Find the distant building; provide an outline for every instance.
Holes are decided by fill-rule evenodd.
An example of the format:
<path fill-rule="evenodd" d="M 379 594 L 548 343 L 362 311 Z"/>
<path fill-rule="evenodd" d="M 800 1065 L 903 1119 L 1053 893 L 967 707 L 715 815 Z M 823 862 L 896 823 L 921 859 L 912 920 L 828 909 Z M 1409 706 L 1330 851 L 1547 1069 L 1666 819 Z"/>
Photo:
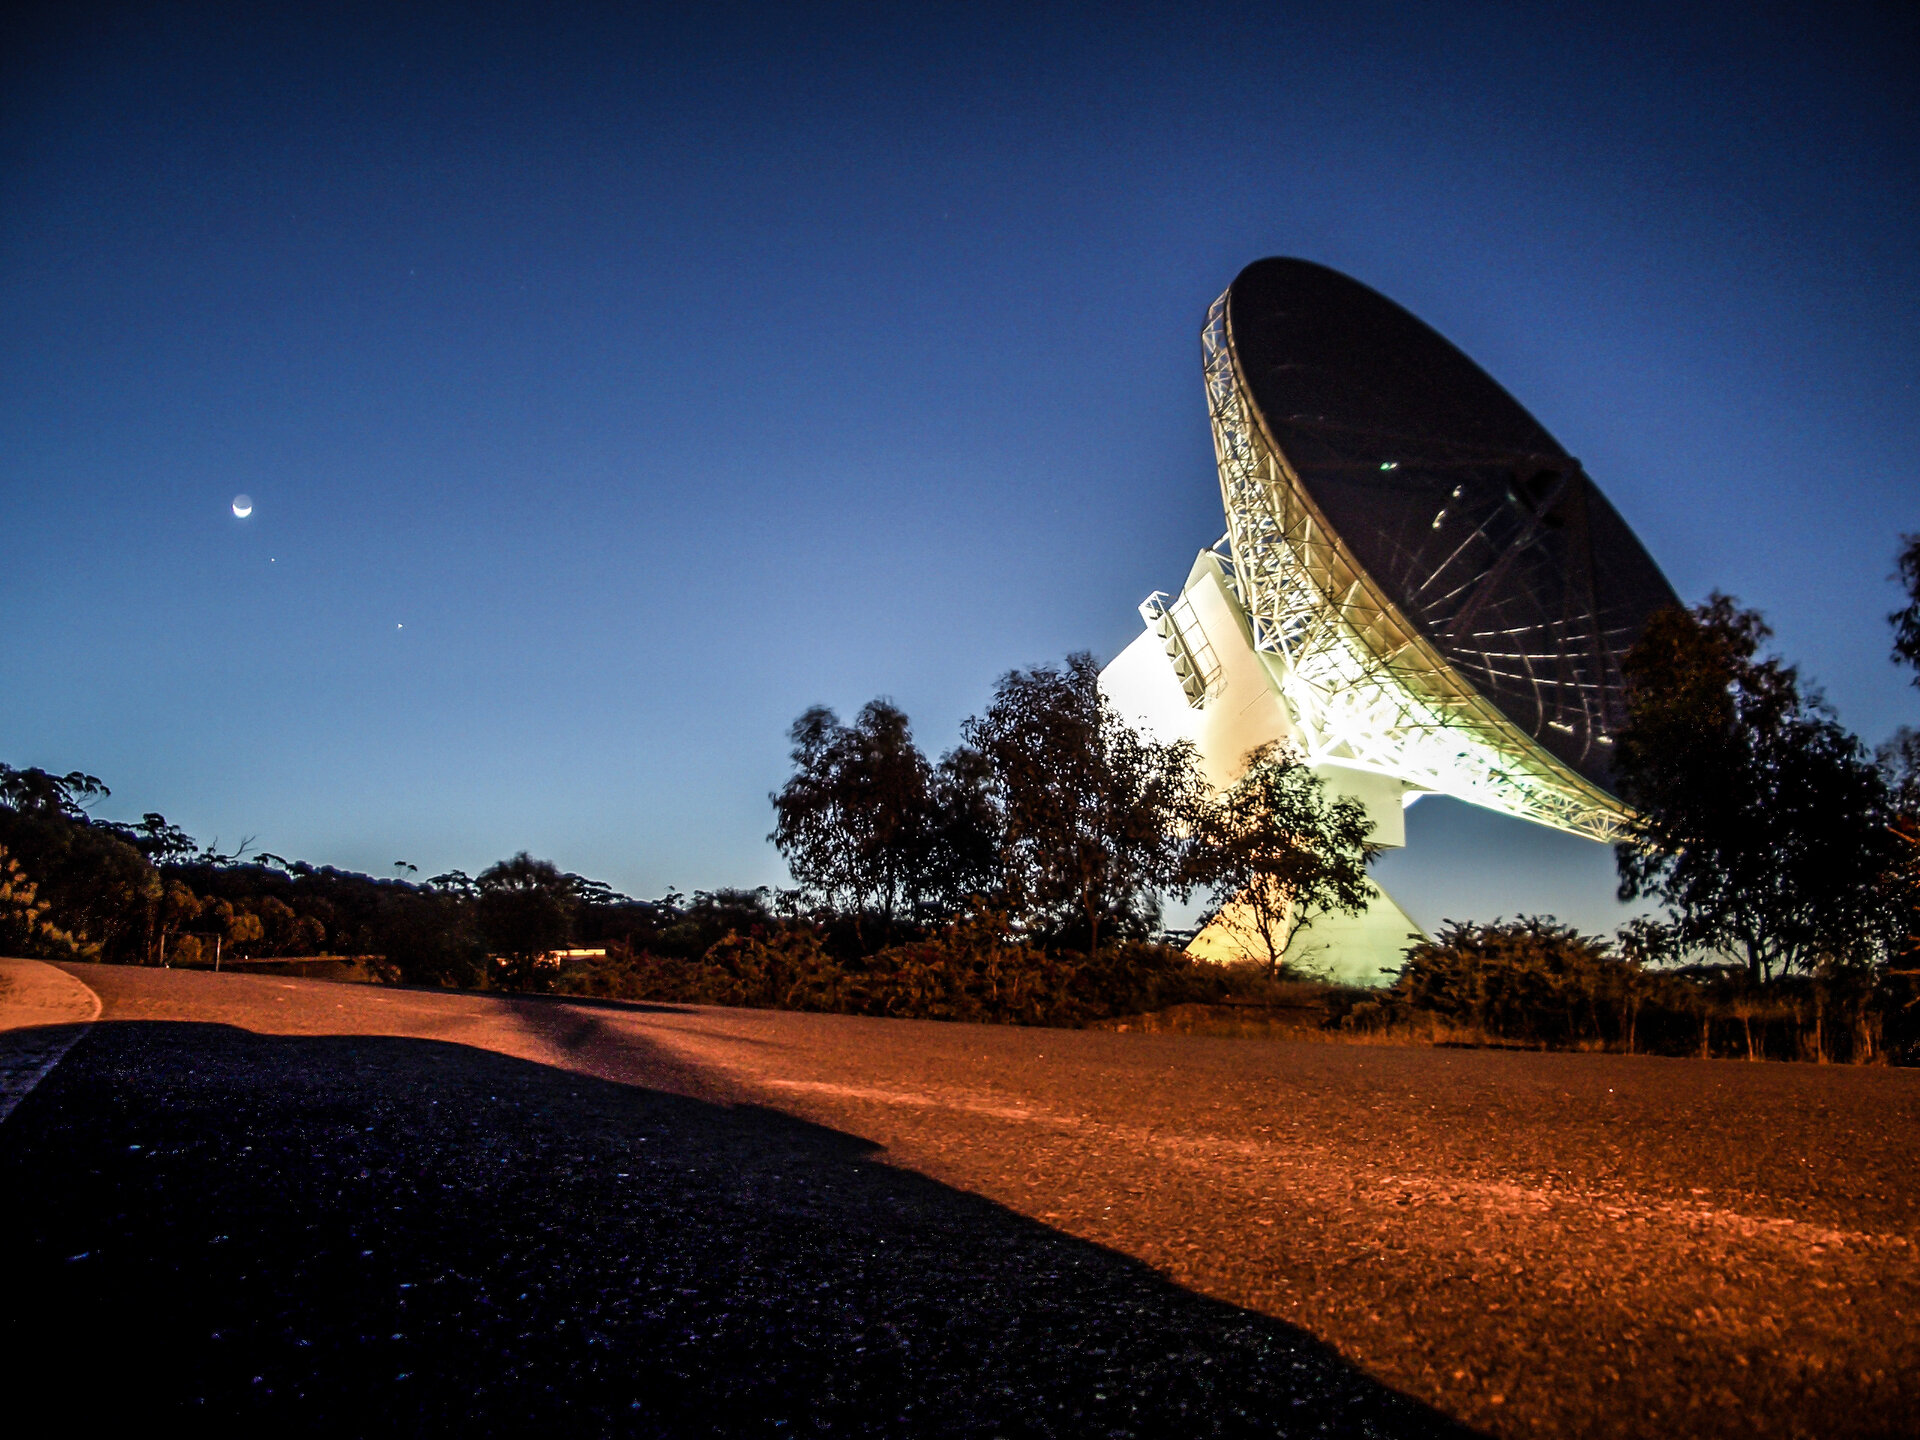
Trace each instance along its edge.
<path fill-rule="evenodd" d="M 538 957 L 535 964 L 538 969 L 558 969 L 568 964 L 575 964 L 587 961 L 606 958 L 607 952 L 603 947 L 595 949 L 569 949 L 550 951 Z"/>

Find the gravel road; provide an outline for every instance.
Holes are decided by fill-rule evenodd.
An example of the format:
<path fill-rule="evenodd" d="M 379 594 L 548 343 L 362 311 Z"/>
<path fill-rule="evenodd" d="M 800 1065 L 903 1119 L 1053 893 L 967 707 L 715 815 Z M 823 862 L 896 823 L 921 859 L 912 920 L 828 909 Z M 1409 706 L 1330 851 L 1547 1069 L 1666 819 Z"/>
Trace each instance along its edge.
<path fill-rule="evenodd" d="M 104 1002 L 102 1020 L 0 1128 L 0 1225 L 15 1274 L 6 1363 L 99 1411 L 123 1404 L 324 1433 L 507 1432 L 558 1425 L 571 1434 L 1443 1435 L 1457 1422 L 1502 1436 L 1920 1434 L 1920 1072 L 1030 1030 L 431 993 L 255 977 L 72 966 Z"/>

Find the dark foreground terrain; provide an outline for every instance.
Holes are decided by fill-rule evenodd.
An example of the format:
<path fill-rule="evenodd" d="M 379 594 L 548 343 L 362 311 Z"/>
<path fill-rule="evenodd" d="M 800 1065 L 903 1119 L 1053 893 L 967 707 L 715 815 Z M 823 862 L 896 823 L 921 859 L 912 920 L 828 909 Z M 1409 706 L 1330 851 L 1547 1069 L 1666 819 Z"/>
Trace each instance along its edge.
<path fill-rule="evenodd" d="M 104 1001 L 103 1018 L 0 1128 L 7 1392 L 147 1425 L 187 1413 L 208 1429 L 330 1433 L 1167 1435 L 1448 1433 L 1448 1415 L 1502 1435 L 1911 1435 L 1920 1406 L 1920 1073 L 1048 1031 L 394 991 L 310 981 L 72 966 Z"/>

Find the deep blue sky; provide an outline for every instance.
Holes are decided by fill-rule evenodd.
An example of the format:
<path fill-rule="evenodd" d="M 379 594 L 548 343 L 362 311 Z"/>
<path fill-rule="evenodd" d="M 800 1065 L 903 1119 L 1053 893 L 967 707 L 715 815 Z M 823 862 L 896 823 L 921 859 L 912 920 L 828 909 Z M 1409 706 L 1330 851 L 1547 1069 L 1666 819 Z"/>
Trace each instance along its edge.
<path fill-rule="evenodd" d="M 1198 332 L 1207 304 L 1250 259 L 1288 253 L 1338 266 L 1414 310 L 1487 367 L 1583 461 L 1689 599 L 1720 586 L 1759 608 L 1869 743 L 1920 711 L 1886 654 L 1896 533 L 1920 528 L 1920 181 L 1913 9 L 1624 7 L 1543 16 L 1544 7 L 682 6 L 649 13 L 542 4 L 492 7 L 53 6 L 8 36 L 0 97 L 0 760 L 101 774 L 118 816 L 156 807 L 200 836 L 383 873 L 394 859 L 472 870 L 522 846 L 637 893 L 784 880 L 765 835 L 795 713 L 890 694 L 939 751 L 1006 668 L 1127 643 L 1143 593 L 1173 586 L 1222 528 L 1200 386 Z M 1546 909 L 1597 926 L 1613 917 L 1604 849 L 1430 799 L 1381 873 L 1420 919 Z"/>

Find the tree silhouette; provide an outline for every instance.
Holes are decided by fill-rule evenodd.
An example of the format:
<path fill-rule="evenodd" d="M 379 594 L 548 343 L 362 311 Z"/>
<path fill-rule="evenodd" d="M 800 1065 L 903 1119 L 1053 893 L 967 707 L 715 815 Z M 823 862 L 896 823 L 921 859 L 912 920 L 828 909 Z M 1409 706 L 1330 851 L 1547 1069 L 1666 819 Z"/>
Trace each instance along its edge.
<path fill-rule="evenodd" d="M 1158 744 L 1128 726 L 1101 694 L 1094 659 L 1084 652 L 1069 656 L 1064 669 L 1048 666 L 1004 675 L 986 715 L 967 720 L 962 733 L 988 764 L 998 823 L 1000 884 L 1006 902 L 1035 925 L 1060 931 L 1083 927 L 1088 954 L 1096 954 L 1103 926 L 1140 931 L 1157 919 L 1158 889 L 1181 882 L 1184 835 L 1205 794 L 1190 743 Z"/>
<path fill-rule="evenodd" d="M 987 756 L 970 746 L 960 745 L 941 758 L 933 777 L 934 824 L 929 846 L 926 884 L 931 918 L 950 919 L 975 911 L 984 901 L 988 908 L 1004 908 L 998 896 L 998 862 L 1004 837 L 993 768 Z"/>
<path fill-rule="evenodd" d="M 86 806 L 95 800 L 111 795 L 108 787 L 96 777 L 76 770 L 60 777 L 37 767 L 18 769 L 0 762 L 0 804 L 22 815 L 40 818 L 54 817 L 78 822 L 87 820 Z"/>
<path fill-rule="evenodd" d="M 574 898 L 569 880 L 551 862 L 535 859 L 524 851 L 483 871 L 477 880 L 479 924 L 493 959 L 496 977 L 506 988 L 537 989 L 545 978 L 540 972 L 538 962 L 544 956 L 567 945 L 572 933 Z"/>
<path fill-rule="evenodd" d="M 777 824 L 769 839 L 778 847 L 798 883 L 856 918 L 877 910 L 890 932 L 898 914 L 918 907 L 928 888 L 931 852 L 936 827 L 933 770 L 913 741 L 908 717 L 891 703 L 877 698 L 863 707 L 852 726 L 842 725 L 831 708 L 811 707 L 790 728 L 795 773 L 772 798 Z"/>
<path fill-rule="evenodd" d="M 1615 738 L 1615 769 L 1621 795 L 1636 811 L 1628 837 L 1615 849 L 1623 900 L 1654 896 L 1671 908 L 1683 946 L 1739 957 L 1757 982 L 1779 971 L 1810 970 L 1822 962 L 1858 963 L 1878 957 L 1892 940 L 1889 878 L 1895 861 L 1886 778 L 1818 697 L 1802 694 L 1796 670 L 1774 658 L 1756 658 L 1770 632 L 1758 614 L 1717 593 L 1694 610 L 1669 609 L 1654 616 L 1624 663 L 1629 689 L 1629 722 Z"/>
<path fill-rule="evenodd" d="M 1371 823 L 1363 803 L 1350 797 L 1328 798 L 1321 782 L 1298 754 L 1270 742 L 1249 754 L 1246 774 L 1217 802 L 1202 809 L 1190 851 L 1189 876 L 1214 891 L 1218 902 L 1209 918 L 1262 951 L 1270 974 L 1276 973 L 1292 939 L 1326 913 L 1361 914 L 1372 897 L 1366 869 L 1381 847 L 1367 842 Z"/>
<path fill-rule="evenodd" d="M 1909 603 L 1903 608 L 1889 614 L 1888 620 L 1894 631 L 1892 657 L 1895 663 L 1907 665 L 1914 670 L 1913 684 L 1920 689 L 1920 533 L 1901 536 L 1901 549 L 1897 555 L 1895 579 L 1902 585 Z"/>

